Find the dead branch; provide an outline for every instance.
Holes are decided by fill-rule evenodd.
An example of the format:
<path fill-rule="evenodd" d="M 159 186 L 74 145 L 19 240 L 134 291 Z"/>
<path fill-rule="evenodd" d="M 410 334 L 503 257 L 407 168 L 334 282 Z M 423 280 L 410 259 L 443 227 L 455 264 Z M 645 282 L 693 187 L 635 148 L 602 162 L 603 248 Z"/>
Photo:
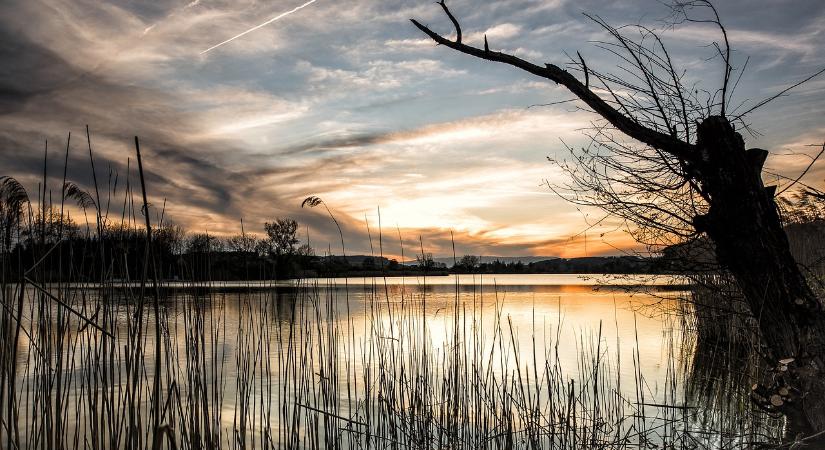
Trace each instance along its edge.
<path fill-rule="evenodd" d="M 684 161 L 692 161 L 695 157 L 695 150 L 694 146 L 671 135 L 662 133 L 647 127 L 622 114 L 598 95 L 568 72 L 556 65 L 548 63 L 543 67 L 506 53 L 487 50 L 464 44 L 458 39 L 454 41 L 447 39 L 416 20 L 410 19 L 413 24 L 437 43 L 466 54 L 486 60 L 508 64 L 540 77 L 547 79 L 563 86 L 576 96 L 617 129 L 632 138 L 668 153 Z M 443 1 L 439 3 L 452 19 L 455 25 L 459 24 Z"/>

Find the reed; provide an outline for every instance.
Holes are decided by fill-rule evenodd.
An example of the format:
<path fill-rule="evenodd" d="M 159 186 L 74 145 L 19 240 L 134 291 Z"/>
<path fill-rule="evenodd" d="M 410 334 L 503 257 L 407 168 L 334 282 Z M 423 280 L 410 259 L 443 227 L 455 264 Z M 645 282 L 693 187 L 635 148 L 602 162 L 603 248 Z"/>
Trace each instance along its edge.
<path fill-rule="evenodd" d="M 22 334 L 33 336 L 17 342 L 16 376 L 3 405 L 13 414 L 4 418 L 3 428 L 11 448 L 150 448 L 158 437 L 161 448 L 637 448 L 652 445 L 674 448 L 711 448 L 721 441 L 732 447 L 775 439 L 781 423 L 751 411 L 746 398 L 730 399 L 742 382 L 730 381 L 737 359 L 719 360 L 732 351 L 722 348 L 710 357 L 688 356 L 681 350 L 697 344 L 672 329 L 667 333 L 666 378 L 656 401 L 639 362 L 641 349 L 637 343 L 630 357 L 634 366 L 633 379 L 620 379 L 621 357 L 607 357 L 607 335 L 582 332 L 577 341 L 577 367 L 564 367 L 554 337 L 514 328 L 496 291 L 456 299 L 447 324 L 434 321 L 426 291 L 384 289 L 377 279 L 373 290 L 362 294 L 362 321 L 346 315 L 341 290 L 303 282 L 289 290 L 221 292 L 219 285 L 166 289 L 157 320 L 146 310 L 137 318 L 134 290 L 117 286 L 62 287 L 58 297 L 100 321 L 113 337 L 106 336 L 55 304 L 44 304 L 36 290 L 25 289 Z M 161 324 L 162 398 L 154 399 L 154 323 Z M 134 321 L 145 323 L 138 336 Z"/>
<path fill-rule="evenodd" d="M 534 311 L 531 329 L 517 328 L 506 312 L 506 291 L 496 287 L 465 290 L 456 285 L 452 296 L 434 296 L 427 285 L 393 285 L 374 277 L 361 289 L 344 283 L 299 280 L 230 289 L 220 282 L 188 282 L 160 285 L 151 232 L 164 224 L 151 222 L 143 177 L 137 194 L 131 173 L 126 174 L 125 188 L 119 189 L 116 175 L 92 197 L 64 179 L 59 202 L 50 201 L 46 169 L 36 205 L 14 179 L 0 178 L 3 236 L 0 326 L 0 443 L 6 449 L 60 449 L 475 448 L 747 448 L 758 442 L 775 443 L 781 434 L 781 422 L 754 410 L 745 397 L 733 395 L 740 385 L 760 376 L 759 364 L 749 363 L 745 372 L 739 371 L 738 344 L 712 345 L 699 305 L 713 305 L 712 291 L 695 294 L 707 300 L 691 302 L 663 324 L 665 376 L 654 389 L 643 372 L 638 338 L 630 355 L 607 352 L 613 338 L 598 330 L 582 331 L 575 340 L 576 364 L 566 367 L 561 354 L 563 323 L 542 323 Z M 63 209 L 68 200 L 93 211 L 94 225 L 87 221 L 86 240 L 96 279 L 88 279 L 88 267 L 65 264 L 63 240 Z M 37 250 L 12 265 L 12 243 L 27 239 Z M 142 254 L 133 255 L 125 238 L 138 234 L 146 241 Z M 42 267 L 60 267 L 54 282 Z M 630 357 L 631 379 L 621 377 Z M 50 229 L 59 229 L 56 239 L 48 237 Z M 736 326 L 716 320 L 719 327 Z M 743 342 L 754 342 L 742 332 Z"/>

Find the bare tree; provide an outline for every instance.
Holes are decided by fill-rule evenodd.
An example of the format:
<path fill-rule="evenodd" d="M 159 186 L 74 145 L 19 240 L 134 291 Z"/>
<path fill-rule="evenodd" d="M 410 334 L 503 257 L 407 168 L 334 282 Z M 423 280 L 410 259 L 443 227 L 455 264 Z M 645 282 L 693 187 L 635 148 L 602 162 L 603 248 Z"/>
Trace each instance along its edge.
<path fill-rule="evenodd" d="M 606 31 L 611 39 L 596 45 L 619 59 L 619 75 L 595 71 L 579 53 L 568 67 L 580 74 L 579 78 L 556 64 L 537 65 L 515 56 L 492 50 L 485 35 L 483 49 L 463 43 L 460 23 L 442 0 L 440 4 L 455 29 L 455 39 L 444 37 L 414 19 L 413 24 L 438 44 L 480 59 L 506 64 L 563 86 L 583 104 L 581 108 L 593 112 L 603 120 L 591 128 L 592 146 L 575 152 L 573 160 L 564 164 L 573 181 L 568 187 L 575 202 L 597 206 L 637 224 L 637 238 L 655 246 L 706 235 L 713 244 L 718 264 L 733 276 L 759 326 L 769 364 L 777 368 L 776 375 L 752 396 L 763 408 L 784 414 L 788 418 L 788 439 L 822 439 L 825 429 L 825 311 L 792 257 L 774 198 L 775 186 L 764 186 L 761 175 L 768 152 L 759 148 L 746 149 L 744 139 L 734 125 L 747 130 L 746 115 L 784 93 L 771 97 L 738 114 L 728 105 L 736 84 L 727 33 L 713 5 L 705 0 L 681 2 L 673 5 L 671 22 L 708 22 L 718 28 L 722 43 L 713 45 L 723 66 L 720 88 L 710 91 L 683 85 L 683 74 L 675 68 L 664 44 L 655 32 L 642 26 L 614 28 L 597 16 L 587 16 Z M 620 135 L 633 139 L 626 143 Z"/>
<path fill-rule="evenodd" d="M 205 254 L 217 252 L 222 250 L 222 243 L 218 238 L 207 233 L 196 233 L 191 235 L 187 241 L 187 245 L 186 249 L 187 253 L 198 254 Z"/>
<path fill-rule="evenodd" d="M 249 253 L 254 252 L 258 243 L 258 239 L 254 236 L 243 233 L 241 234 L 234 235 L 226 239 L 225 246 L 229 251 L 243 253 Z"/>
<path fill-rule="evenodd" d="M 432 253 L 423 253 L 416 256 L 416 263 L 419 268 L 426 270 L 431 270 L 436 267 L 436 263 L 434 260 Z"/>
<path fill-rule="evenodd" d="M 480 257 L 473 255 L 464 255 L 456 264 L 460 269 L 468 271 L 474 271 L 478 266 L 480 262 Z"/>
<path fill-rule="evenodd" d="M 171 255 L 179 255 L 183 253 L 188 245 L 186 233 L 183 227 L 167 220 L 155 230 L 153 239 L 157 248 L 161 251 L 167 252 Z"/>
<path fill-rule="evenodd" d="M 296 250 L 296 245 L 300 242 L 297 236 L 298 223 L 294 220 L 289 218 L 279 218 L 274 222 L 265 222 L 265 230 L 267 237 L 267 243 L 269 247 L 269 251 L 279 257 L 284 256 L 291 256 L 295 254 Z"/>

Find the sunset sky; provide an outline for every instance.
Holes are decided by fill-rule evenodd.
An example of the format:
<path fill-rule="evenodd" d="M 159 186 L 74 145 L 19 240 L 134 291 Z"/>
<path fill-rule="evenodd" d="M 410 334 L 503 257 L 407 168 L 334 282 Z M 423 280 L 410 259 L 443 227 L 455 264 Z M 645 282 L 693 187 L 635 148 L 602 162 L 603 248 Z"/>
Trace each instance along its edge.
<path fill-rule="evenodd" d="M 212 50 L 205 50 L 305 4 L 307 0 L 249 1 L 153 1 L 32 0 L 3 2 L 0 8 L 0 175 L 14 175 L 35 193 L 42 173 L 44 139 L 49 141 L 50 186 L 58 193 L 67 132 L 73 133 L 68 174 L 81 185 L 92 187 L 84 127 L 90 125 L 99 179 L 106 184 L 110 171 L 119 173 L 121 202 L 127 159 L 134 156 L 133 136 L 140 136 L 152 204 L 159 209 L 166 198 L 166 216 L 190 230 L 225 235 L 239 232 L 242 218 L 247 232 L 260 232 L 265 221 L 287 216 L 297 219 L 319 252 L 337 249 L 337 232 L 323 209 L 300 209 L 301 200 L 313 194 L 323 199 L 341 224 L 349 252 L 370 252 L 366 221 L 375 238 L 380 207 L 386 254 L 398 255 L 398 228 L 407 244 L 443 256 L 451 254 L 450 230 L 454 236 L 458 254 L 575 256 L 614 253 L 634 246 L 618 222 L 606 220 L 586 233 L 579 233 L 604 215 L 596 210 L 578 210 L 543 185 L 563 182 L 563 173 L 546 159 L 565 155 L 564 142 L 574 146 L 588 143 L 582 131 L 598 118 L 569 104 L 527 108 L 571 98 L 563 89 L 514 69 L 477 60 L 431 43 L 408 20 L 413 17 L 448 35 L 452 30 L 449 20 L 432 0 L 318 0 Z M 465 42 L 480 46 L 485 33 L 493 49 L 510 52 L 532 61 L 564 64 L 578 49 L 588 60 L 588 66 L 608 71 L 611 63 L 592 43 L 606 36 L 583 12 L 597 14 L 613 25 L 640 22 L 658 28 L 668 11 L 656 0 L 583 1 L 563 0 L 453 0 L 448 3 L 463 25 Z M 727 0 L 716 3 L 735 49 L 734 66 L 750 59 L 732 103 L 761 100 L 825 67 L 825 1 Z M 825 75 L 806 84 L 749 117 L 758 137 L 746 136 L 748 146 L 770 149 L 769 170 L 795 178 L 825 139 Z M 676 65 L 707 90 L 717 88 L 721 80 L 720 61 L 710 59 L 718 32 L 703 24 L 691 24 L 663 33 Z M 803 181 L 822 188 L 825 163 L 818 163 Z"/>

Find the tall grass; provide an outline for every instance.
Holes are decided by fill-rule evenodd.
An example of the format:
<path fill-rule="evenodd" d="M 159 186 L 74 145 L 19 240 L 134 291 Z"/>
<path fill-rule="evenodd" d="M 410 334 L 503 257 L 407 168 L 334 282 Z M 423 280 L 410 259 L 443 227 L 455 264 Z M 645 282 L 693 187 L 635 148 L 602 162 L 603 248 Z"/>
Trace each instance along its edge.
<path fill-rule="evenodd" d="M 147 311 L 135 318 L 134 293 L 128 287 L 63 287 L 53 294 L 100 321 L 114 336 L 107 336 L 55 304 L 43 303 L 38 292 L 29 288 L 23 292 L 25 306 L 13 374 L 6 372 L 3 428 L 5 448 L 151 448 L 158 432 L 161 448 L 435 448 L 684 448 L 747 447 L 752 443 L 774 440 L 781 423 L 753 413 L 737 382 L 725 382 L 735 370 L 718 359 L 729 352 L 721 348 L 711 358 L 681 353 L 692 342 L 673 330 L 666 332 L 665 379 L 647 380 L 640 362 L 642 349 L 637 343 L 631 355 L 610 354 L 606 348 L 610 339 L 599 331 L 584 332 L 577 338 L 577 367 L 564 367 L 560 354 L 560 324 L 550 324 L 550 333 L 516 328 L 504 312 L 505 302 L 492 293 L 455 300 L 448 324 L 438 327 L 427 291 L 377 288 L 365 293 L 348 316 L 342 290 L 303 283 L 289 289 L 223 292 L 220 286 L 179 287 L 165 291 L 158 322 Z M 154 323 L 161 323 L 161 398 L 153 399 Z M 634 366 L 632 379 L 621 378 L 622 356 Z M 133 333 L 139 320 L 145 323 L 139 340 Z M 655 396 L 649 384 L 661 385 Z"/>
<path fill-rule="evenodd" d="M 757 441 L 776 442 L 780 424 L 755 413 L 741 397 L 729 401 L 735 386 L 720 384 L 704 392 L 691 387 L 701 373 L 717 382 L 733 371 L 732 363 L 720 370 L 705 359 L 700 330 L 672 320 L 665 329 L 665 374 L 654 391 L 643 371 L 641 342 L 635 341 L 631 355 L 607 352 L 612 338 L 599 329 L 580 333 L 574 344 L 561 342 L 562 323 L 545 323 L 534 315 L 530 329 L 518 328 L 506 312 L 505 289 L 463 291 L 456 285 L 454 296 L 434 298 L 424 279 L 423 286 L 391 286 L 378 277 L 360 289 L 346 284 L 326 286 L 307 280 L 290 282 L 288 287 L 267 283 L 237 288 L 209 282 L 158 285 L 151 244 L 152 227 L 142 178 L 137 202 L 131 173 L 121 194 L 112 178 L 103 198 L 97 188 L 94 198 L 64 183 L 58 215 L 53 213 L 45 172 L 36 207 L 13 186 L 3 191 L 4 237 L 0 323 L 0 446 L 9 449 L 59 449 L 476 448 L 745 448 Z M 86 267 L 61 266 L 63 246 L 45 242 L 49 217 L 61 218 L 65 200 L 74 198 L 83 208 L 94 208 L 95 225 L 87 227 L 89 245 L 100 251 L 96 281 L 85 279 Z M 129 256 L 105 248 L 124 248 L 110 229 L 114 224 L 144 233 L 146 245 L 138 280 Z M 41 241 L 31 261 L 15 261 L 21 273 L 11 272 L 10 234 L 39 236 Z M 564 367 L 561 345 L 576 346 L 575 367 Z M 59 266 L 57 281 L 47 283 L 42 262 L 51 261 Z M 123 205 L 119 222 L 108 217 L 112 200 Z M 628 360 L 633 368 L 631 379 L 621 377 Z M 696 309 L 685 310 L 682 317 L 696 317 Z M 731 348 L 713 350 L 729 356 Z"/>

